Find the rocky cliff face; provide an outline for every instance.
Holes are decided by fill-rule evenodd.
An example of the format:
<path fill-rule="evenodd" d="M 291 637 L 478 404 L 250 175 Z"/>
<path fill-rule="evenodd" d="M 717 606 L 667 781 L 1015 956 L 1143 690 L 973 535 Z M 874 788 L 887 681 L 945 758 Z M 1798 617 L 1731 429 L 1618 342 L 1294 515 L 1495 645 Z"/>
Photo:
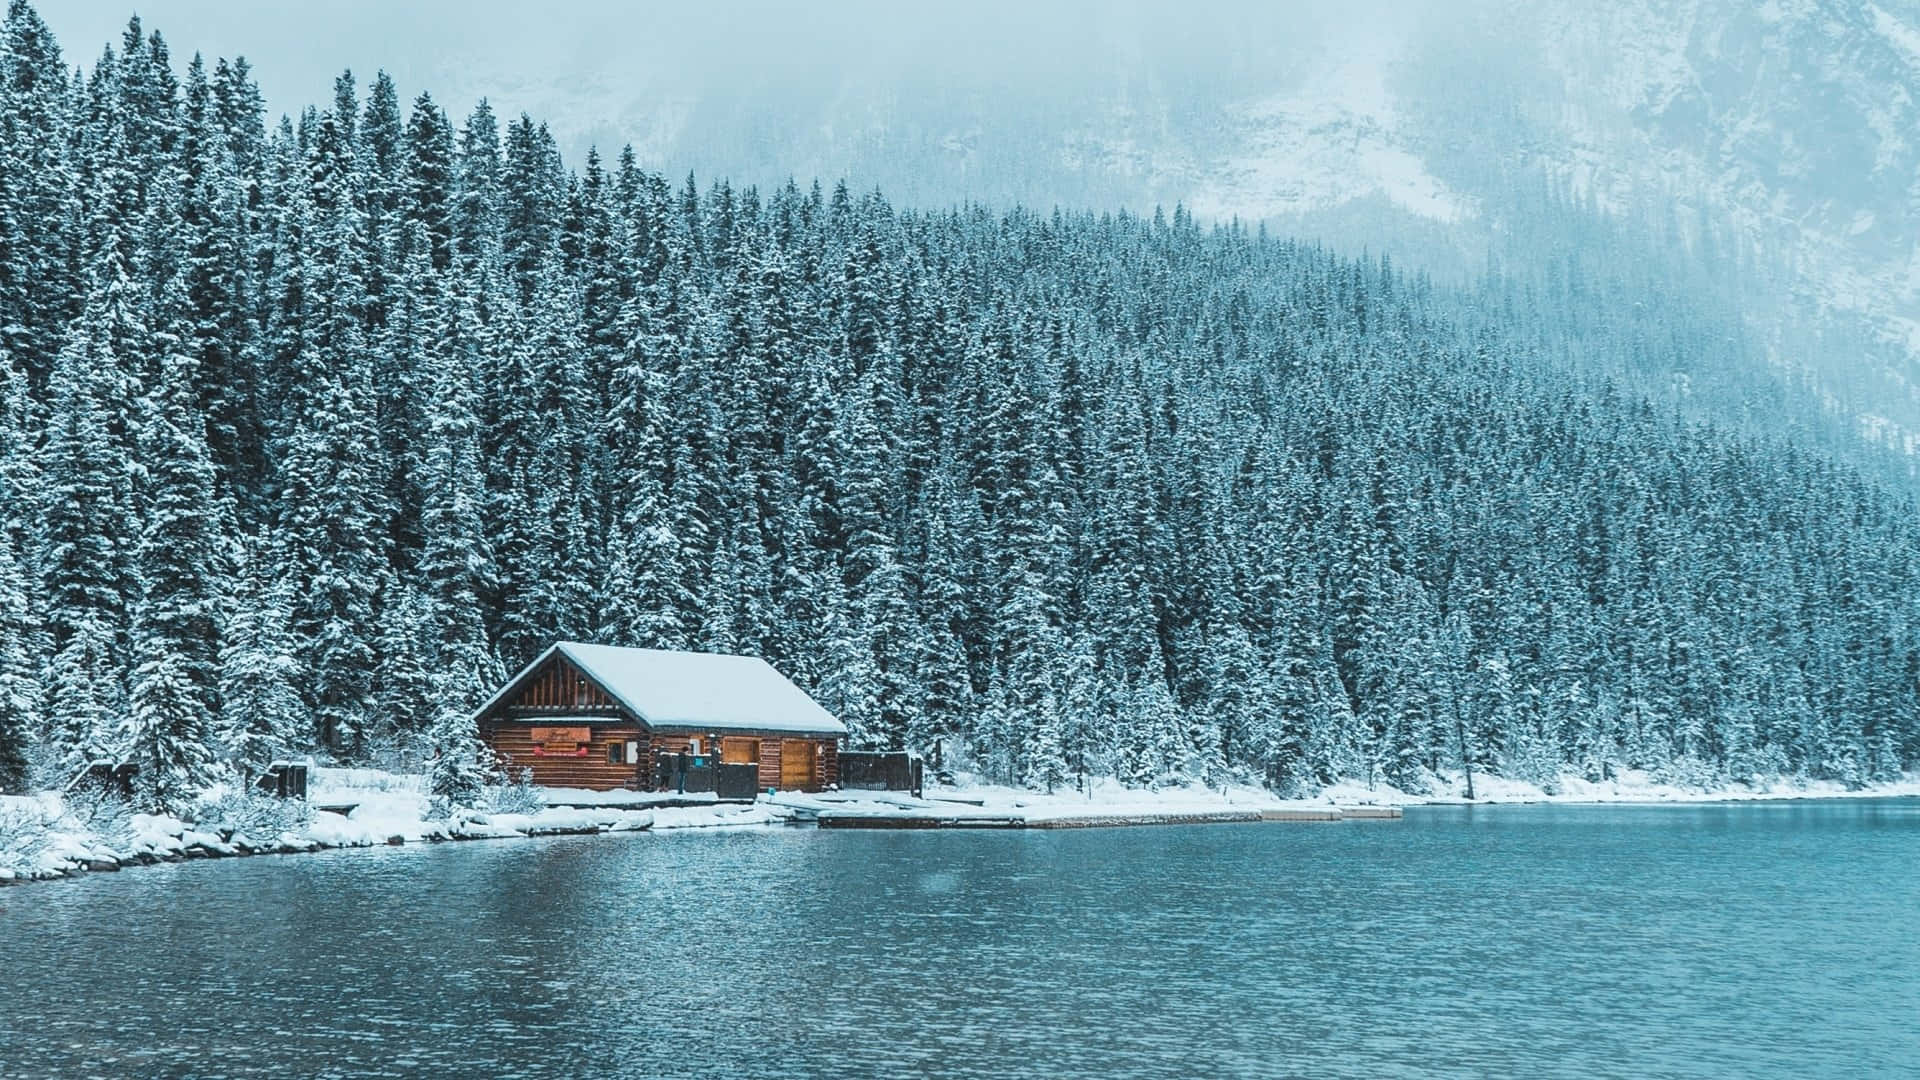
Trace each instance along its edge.
<path fill-rule="evenodd" d="M 1777 306 L 1757 299 L 1749 316 L 1762 331 L 1822 330 L 1832 354 L 1793 358 L 1845 400 L 1866 431 L 1912 454 L 1915 448 L 1915 358 L 1920 355 L 1920 74 L 1920 11 L 1911 1 L 1775 0 L 1759 5 L 1731 0 L 1613 6 L 1604 21 L 1587 18 L 1583 5 L 1567 3 L 1546 10 L 1540 24 L 1542 62 L 1560 79 L 1568 105 L 1553 166 L 1585 180 L 1607 206 L 1664 197 L 1689 214 L 1721 220 L 1744 250 L 1722 255 L 1748 257 L 1778 299 Z M 1774 335 L 1804 353 L 1821 348 L 1801 335 Z"/>
<path fill-rule="evenodd" d="M 1920 292 L 1920 111 L 1920 21 L 1911 5 L 1860 3 L 1849 0 L 1776 0 L 1758 5 L 1730 0 L 1692 0 L 1687 3 L 1623 5 L 1594 20 L 1576 4 L 1559 5 L 1541 20 L 1543 60 L 1562 80 L 1569 106 L 1561 131 L 1560 166 L 1584 176 L 1612 205 L 1657 192 L 1725 215 L 1753 241 L 1796 265 L 1804 285 L 1824 304 L 1875 315 L 1910 333 Z"/>

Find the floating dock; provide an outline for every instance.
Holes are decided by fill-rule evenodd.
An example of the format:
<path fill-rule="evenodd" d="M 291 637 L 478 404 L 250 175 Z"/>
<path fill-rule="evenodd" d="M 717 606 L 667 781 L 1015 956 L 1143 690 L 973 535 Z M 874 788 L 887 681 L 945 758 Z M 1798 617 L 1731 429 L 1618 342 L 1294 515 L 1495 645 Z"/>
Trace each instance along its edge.
<path fill-rule="evenodd" d="M 845 792 L 826 795 L 778 796 L 770 800 L 782 808 L 793 824 L 811 824 L 823 829 L 1068 829 L 1134 826 L 1280 822 L 1337 822 L 1345 820 L 1395 820 L 1404 816 L 1401 808 L 1378 806 L 1289 806 L 1155 811 L 1146 809 L 1105 811 L 1088 806 L 1083 813 L 1057 807 L 985 807 L 981 800 L 921 799 L 890 792 Z"/>
<path fill-rule="evenodd" d="M 1343 819 L 1345 815 L 1341 809 L 1334 807 L 1322 808 L 1268 808 L 1260 811 L 1260 820 L 1276 822 L 1301 822 L 1338 821 Z"/>

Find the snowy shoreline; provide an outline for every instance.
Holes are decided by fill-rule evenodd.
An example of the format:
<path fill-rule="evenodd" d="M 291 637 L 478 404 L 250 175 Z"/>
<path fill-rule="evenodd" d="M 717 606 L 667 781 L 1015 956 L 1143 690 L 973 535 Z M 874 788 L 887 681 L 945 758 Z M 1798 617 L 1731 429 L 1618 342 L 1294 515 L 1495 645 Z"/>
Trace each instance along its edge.
<path fill-rule="evenodd" d="M 423 777 L 372 770 L 317 768 L 306 807 L 311 813 L 290 828 L 250 833 L 244 828 L 190 823 L 171 817 L 133 813 L 103 829 L 90 828 L 56 793 L 0 797 L 0 887 L 164 862 L 420 843 L 775 825 L 783 814 L 759 804 L 651 805 L 664 800 L 639 798 L 610 806 L 551 805 L 519 812 L 460 811 L 450 819 L 432 819 Z M 330 805 L 346 812 L 321 810 Z"/>
<path fill-rule="evenodd" d="M 924 799 L 886 792 L 783 793 L 747 803 L 725 803 L 706 797 L 548 789 L 541 792 L 549 805 L 522 813 L 464 811 L 449 820 L 430 820 L 420 777 L 357 769 L 317 769 L 310 816 L 294 828 L 251 836 L 243 829 L 193 825 L 168 817 L 133 813 L 102 835 L 78 821 L 57 795 L 0 796 L 0 846 L 0 881 L 1 887 L 165 862 L 433 842 L 815 824 L 824 813 L 843 827 L 862 825 L 861 818 L 892 822 L 894 827 L 962 828 L 969 827 L 1048 828 L 1275 821 L 1328 821 L 1386 816 L 1372 811 L 1413 806 L 1549 804 L 1577 806 L 1690 805 L 1880 798 L 1920 798 L 1920 774 L 1858 790 L 1827 782 L 1780 782 L 1754 787 L 1696 788 L 1660 783 L 1635 772 L 1600 783 L 1565 777 L 1551 792 L 1526 782 L 1476 775 L 1474 800 L 1467 800 L 1461 777 L 1434 777 L 1434 791 L 1418 794 L 1352 780 L 1331 786 L 1309 799 L 1281 799 L 1258 787 L 1130 789 L 1106 780 L 1087 790 L 1048 794 L 1007 787 L 968 783 L 929 791 Z M 346 813 L 318 810 L 320 806 L 351 807 Z"/>
<path fill-rule="evenodd" d="M 1632 805 L 1697 804 L 1920 797 L 1920 773 L 1908 773 L 1902 779 L 1852 788 L 1834 781 L 1775 778 L 1758 784 L 1720 787 L 1687 785 L 1660 781 L 1642 770 L 1622 770 L 1613 780 L 1591 781 L 1575 776 L 1562 776 L 1551 790 L 1523 781 L 1476 773 L 1473 778 L 1474 798 L 1466 798 L 1464 777 L 1455 772 L 1432 777 L 1435 790 L 1424 793 L 1407 793 L 1386 785 L 1371 785 L 1349 780 L 1327 787 L 1319 795 L 1345 804 L 1392 806 L 1501 805 L 1505 804 Z"/>

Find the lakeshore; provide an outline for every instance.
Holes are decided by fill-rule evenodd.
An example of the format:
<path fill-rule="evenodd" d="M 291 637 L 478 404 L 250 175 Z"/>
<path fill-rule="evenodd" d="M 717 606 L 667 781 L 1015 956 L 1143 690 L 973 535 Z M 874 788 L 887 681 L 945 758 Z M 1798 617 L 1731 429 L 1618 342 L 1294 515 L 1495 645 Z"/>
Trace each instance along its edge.
<path fill-rule="evenodd" d="M 0 991 L 0 1054 L 19 1075 L 433 1075 L 774 1077 L 864 1075 L 1112 1077 L 1150 1074 L 1236 1077 L 1905 1075 L 1919 1048 L 1909 1019 L 1920 970 L 1920 942 L 1899 930 L 1920 901 L 1920 801 L 1844 799 L 1620 806 L 1510 805 L 1412 807 L 1401 822 L 1037 830 L 838 831 L 783 827 L 659 830 L 514 843 L 424 843 L 326 851 L 298 859 L 225 858 L 82 876 L 64 888 L 0 889 L 0 947 L 27 973 Z M 1190 1032 L 1248 1019 L 1231 1039 L 1192 1039 Z"/>
<path fill-rule="evenodd" d="M 1690 788 L 1630 772 L 1603 783 L 1564 777 L 1552 790 L 1499 777 L 1475 776 L 1473 799 L 1466 798 L 1463 776 L 1435 776 L 1431 792 L 1413 793 L 1352 780 L 1331 786 L 1309 799 L 1281 799 L 1257 787 L 1130 789 L 1107 780 L 1086 790 L 1045 793 L 972 782 L 926 790 L 923 797 L 882 791 L 776 792 L 747 801 L 705 795 L 554 788 L 532 790 L 546 804 L 507 812 L 461 811 L 445 819 L 431 818 L 422 776 L 371 769 L 318 768 L 304 818 L 288 828 L 264 831 L 134 813 L 101 825 L 88 825 L 56 793 L 0 797 L 0 886 L 61 879 L 161 863 L 374 846 L 607 834 L 694 834 L 757 828 L 890 829 L 1072 829 L 1167 825 L 1396 821 L 1408 807 L 1549 803 L 1567 805 L 1650 805 L 1920 797 L 1920 775 L 1856 790 L 1830 783 L 1785 781 L 1733 788 Z"/>

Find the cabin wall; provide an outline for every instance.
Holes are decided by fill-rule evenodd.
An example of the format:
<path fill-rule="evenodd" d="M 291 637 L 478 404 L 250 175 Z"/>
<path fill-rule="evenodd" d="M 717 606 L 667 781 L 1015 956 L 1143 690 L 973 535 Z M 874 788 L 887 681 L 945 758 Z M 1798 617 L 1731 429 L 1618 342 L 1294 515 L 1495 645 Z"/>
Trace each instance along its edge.
<path fill-rule="evenodd" d="M 537 724 L 498 724 L 483 732 L 483 738 L 510 769 L 532 769 L 532 782 L 540 786 L 582 788 L 594 790 L 639 789 L 651 763 L 646 752 L 647 736 L 636 725 L 596 725 L 591 727 L 585 755 L 573 756 L 537 753 L 532 733 Z M 628 741 L 640 742 L 640 762 L 608 763 L 608 746 Z"/>
<path fill-rule="evenodd" d="M 802 736 L 764 731 L 713 733 L 699 736 L 703 753 L 713 758 L 722 754 L 726 739 L 749 738 L 759 741 L 758 771 L 760 789 L 794 789 L 820 791 L 838 781 L 838 739 L 834 737 Z M 790 778 L 783 770 L 785 743 L 806 743 L 813 747 L 813 759 L 804 784 L 789 783 Z M 680 753 L 693 735 L 684 732 L 668 733 L 655 732 L 650 737 L 650 753 L 643 756 Z M 649 759 L 645 776 L 651 778 L 655 772 Z"/>
<path fill-rule="evenodd" d="M 532 782 L 542 786 L 583 788 L 593 790 L 649 790 L 654 776 L 656 755 L 680 753 L 692 737 L 687 733 L 648 733 L 636 725 L 593 725 L 584 756 L 538 752 L 532 734 L 539 721 L 483 724 L 482 738 L 509 769 L 532 769 Z M 838 782 L 838 740 L 832 737 L 799 737 L 773 732 L 700 736 L 702 751 L 711 758 L 720 754 L 724 745 L 720 738 L 751 738 L 759 742 L 757 763 L 760 789 L 820 791 Z M 606 759 L 609 745 L 639 742 L 639 760 L 611 764 Z M 802 743 L 812 748 L 812 762 L 798 771 L 787 768 L 790 743 L 796 751 Z"/>
<path fill-rule="evenodd" d="M 554 655 L 525 678 L 509 696 L 492 707 L 480 721 L 483 738 L 509 768 L 531 770 L 534 784 L 597 790 L 650 789 L 655 775 L 657 755 L 679 753 L 696 734 L 704 754 L 720 758 L 727 739 L 749 738 L 758 741 L 756 764 L 760 788 L 819 791 L 838 782 L 838 738 L 767 731 L 727 732 L 650 731 L 564 655 Z M 584 755 L 558 754 L 534 745 L 533 729 L 588 726 L 591 735 Z M 609 745 L 638 741 L 638 759 L 611 763 L 605 759 Z"/>

